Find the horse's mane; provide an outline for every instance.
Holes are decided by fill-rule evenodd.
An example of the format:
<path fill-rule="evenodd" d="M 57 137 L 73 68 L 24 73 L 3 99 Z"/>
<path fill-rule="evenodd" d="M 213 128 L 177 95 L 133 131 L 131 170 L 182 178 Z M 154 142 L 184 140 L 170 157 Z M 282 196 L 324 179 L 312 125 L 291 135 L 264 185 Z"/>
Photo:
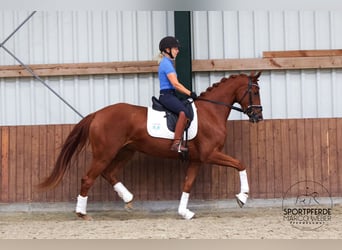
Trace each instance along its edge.
<path fill-rule="evenodd" d="M 220 82 L 213 83 L 212 85 L 208 87 L 205 91 L 200 94 L 200 96 L 204 96 L 209 92 L 210 92 L 214 89 L 218 87 L 223 83 L 231 79 L 235 79 L 235 78 L 243 76 L 248 76 L 245 74 L 240 73 L 240 74 L 231 75 L 227 78 L 228 77 L 223 77 L 220 81 Z"/>

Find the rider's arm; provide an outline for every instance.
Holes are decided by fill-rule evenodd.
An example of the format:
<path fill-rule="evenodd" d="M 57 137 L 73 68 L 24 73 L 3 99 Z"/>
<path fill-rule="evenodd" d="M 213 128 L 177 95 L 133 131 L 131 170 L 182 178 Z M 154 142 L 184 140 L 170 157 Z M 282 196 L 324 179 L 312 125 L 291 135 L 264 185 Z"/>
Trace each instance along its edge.
<path fill-rule="evenodd" d="M 167 76 L 172 85 L 174 86 L 176 90 L 188 96 L 192 95 L 191 94 L 191 91 L 189 90 L 182 84 L 178 81 L 177 76 L 175 73 L 170 73 L 168 74 L 167 75 Z"/>

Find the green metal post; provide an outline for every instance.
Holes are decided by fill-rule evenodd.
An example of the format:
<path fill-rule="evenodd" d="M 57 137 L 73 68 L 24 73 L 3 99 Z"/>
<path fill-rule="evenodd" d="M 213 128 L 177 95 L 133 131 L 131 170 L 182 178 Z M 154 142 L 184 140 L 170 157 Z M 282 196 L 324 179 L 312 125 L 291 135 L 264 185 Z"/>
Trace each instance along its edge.
<path fill-rule="evenodd" d="M 176 69 L 178 78 L 181 83 L 190 90 L 192 91 L 192 64 L 191 41 L 191 11 L 175 11 L 174 15 L 175 31 L 175 36 L 179 41 L 181 45 L 180 51 L 176 59 Z"/>

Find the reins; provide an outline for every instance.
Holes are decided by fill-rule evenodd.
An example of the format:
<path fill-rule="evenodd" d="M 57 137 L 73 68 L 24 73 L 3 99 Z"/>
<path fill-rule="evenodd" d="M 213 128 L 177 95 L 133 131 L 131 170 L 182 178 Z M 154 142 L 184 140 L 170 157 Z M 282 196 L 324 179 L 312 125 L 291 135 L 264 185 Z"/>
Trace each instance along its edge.
<path fill-rule="evenodd" d="M 242 109 L 233 105 L 221 102 L 208 99 L 202 98 L 203 97 L 198 97 L 196 100 L 204 101 L 219 105 L 225 106 L 232 109 L 240 112 L 244 113 L 246 112 Z"/>
<path fill-rule="evenodd" d="M 231 104 L 229 104 L 222 102 L 212 100 L 200 97 L 199 96 L 196 100 L 204 101 L 219 105 L 222 105 L 237 111 L 244 113 L 248 113 L 249 110 L 253 107 L 261 108 L 261 106 L 257 105 L 253 105 L 252 103 L 251 88 L 253 85 L 252 81 L 249 76 L 248 88 L 243 96 L 240 101 L 242 101 L 248 93 L 249 95 L 249 105 L 246 110 L 243 109 L 235 106 Z"/>

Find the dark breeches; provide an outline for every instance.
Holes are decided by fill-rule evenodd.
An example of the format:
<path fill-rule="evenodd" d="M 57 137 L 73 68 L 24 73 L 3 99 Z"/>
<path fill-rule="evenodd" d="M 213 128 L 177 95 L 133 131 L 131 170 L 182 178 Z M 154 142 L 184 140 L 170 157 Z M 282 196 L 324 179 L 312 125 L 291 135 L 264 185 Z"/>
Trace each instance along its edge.
<path fill-rule="evenodd" d="M 172 112 L 178 114 L 182 111 L 184 112 L 187 118 L 188 118 L 191 116 L 183 103 L 176 95 L 171 92 L 169 93 L 161 93 L 159 97 L 159 100 L 163 105 L 165 107 Z"/>

